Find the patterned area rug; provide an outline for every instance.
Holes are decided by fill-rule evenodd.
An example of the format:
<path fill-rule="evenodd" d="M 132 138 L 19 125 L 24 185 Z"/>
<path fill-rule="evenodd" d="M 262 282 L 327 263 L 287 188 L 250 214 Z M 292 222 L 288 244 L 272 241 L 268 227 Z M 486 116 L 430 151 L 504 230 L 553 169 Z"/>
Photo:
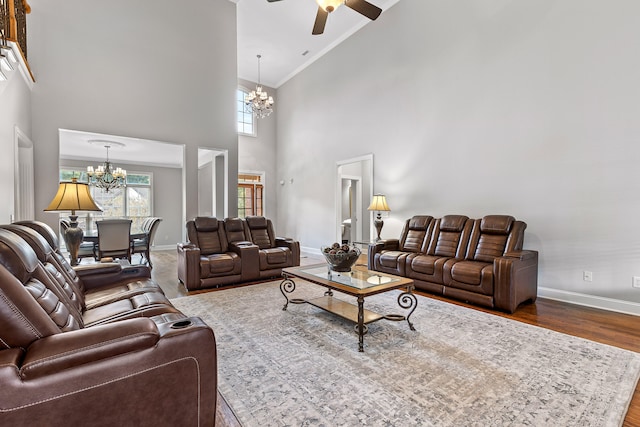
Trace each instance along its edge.
<path fill-rule="evenodd" d="M 365 340 L 365 353 L 359 353 L 353 324 L 307 304 L 290 305 L 287 311 L 282 310 L 285 301 L 276 282 L 178 298 L 171 301 L 184 313 L 202 317 L 215 331 L 218 351 L 219 389 L 244 426 L 522 426 L 621 426 L 640 373 L 640 354 L 574 337 L 440 301 L 418 296 L 418 307 L 411 319 L 417 331 L 411 332 L 406 322 L 379 321 L 370 325 Z M 365 299 L 365 308 L 382 313 L 402 313 L 396 302 L 398 291 Z M 321 297 L 324 289 L 298 281 L 293 297 Z M 350 297 L 336 293 L 336 297 L 351 302 Z"/>

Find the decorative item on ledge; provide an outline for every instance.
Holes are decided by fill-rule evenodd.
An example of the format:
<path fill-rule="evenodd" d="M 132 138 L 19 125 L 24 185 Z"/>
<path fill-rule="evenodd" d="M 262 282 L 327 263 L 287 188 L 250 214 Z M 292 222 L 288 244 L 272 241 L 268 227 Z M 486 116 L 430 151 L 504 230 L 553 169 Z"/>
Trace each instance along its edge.
<path fill-rule="evenodd" d="M 95 202 L 91 196 L 88 184 L 84 183 L 78 183 L 76 178 L 72 178 L 72 182 L 61 182 L 56 195 L 44 211 L 51 212 L 60 212 L 71 211 L 71 215 L 69 215 L 70 223 L 69 227 L 65 231 L 65 239 L 69 245 L 68 249 L 70 254 L 70 262 L 72 266 L 78 265 L 78 260 L 77 256 L 79 248 L 84 236 L 83 230 L 78 226 L 76 211 L 103 211 Z"/>
<path fill-rule="evenodd" d="M 377 216 L 374 221 L 374 225 L 377 232 L 377 236 L 376 241 L 380 241 L 380 234 L 384 223 L 381 217 L 381 212 L 389 212 L 390 209 L 386 201 L 385 195 L 381 194 L 374 195 L 371 203 L 367 210 L 372 211 L 377 211 Z"/>
<path fill-rule="evenodd" d="M 93 166 L 87 166 L 87 174 L 89 178 L 89 184 L 102 189 L 106 192 L 110 192 L 108 190 L 124 187 L 126 186 L 126 181 L 127 171 L 119 167 L 114 170 L 113 171 L 111 163 L 109 160 L 109 150 L 112 145 L 116 143 L 106 141 L 104 146 L 107 150 L 107 158 L 103 165 L 100 165 L 94 170 Z M 91 143 L 102 141 L 89 141 Z"/>
<path fill-rule="evenodd" d="M 342 245 L 338 243 L 333 243 L 332 247 L 322 247 L 321 251 L 325 258 L 331 270 L 338 272 L 349 272 L 359 257 L 361 253 L 360 249 L 354 246 Z"/>
<path fill-rule="evenodd" d="M 246 111 L 254 114 L 258 118 L 264 118 L 272 114 L 274 101 L 272 97 L 268 95 L 266 91 L 263 91 L 260 81 L 260 61 L 261 55 L 257 55 L 258 61 L 258 83 L 255 90 L 252 91 L 245 97 Z"/>

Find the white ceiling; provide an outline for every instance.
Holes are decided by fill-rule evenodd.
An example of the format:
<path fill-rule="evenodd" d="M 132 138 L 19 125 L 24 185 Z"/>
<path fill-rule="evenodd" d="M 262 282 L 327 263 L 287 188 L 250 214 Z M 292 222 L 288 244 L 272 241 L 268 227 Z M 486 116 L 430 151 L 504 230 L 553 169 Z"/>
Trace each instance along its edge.
<path fill-rule="evenodd" d="M 59 155 L 61 159 L 92 161 L 96 164 L 87 164 L 95 167 L 106 160 L 107 152 L 106 145 L 110 145 L 109 158 L 115 166 L 143 164 L 153 166 L 181 168 L 183 163 L 183 145 L 142 139 L 70 130 L 59 129 L 60 150 Z"/>
<path fill-rule="evenodd" d="M 329 15 L 323 35 L 311 35 L 318 7 L 316 0 L 286 0 L 270 3 L 266 0 L 229 0 L 237 4 L 237 40 L 238 78 L 258 82 L 258 64 L 256 55 L 261 54 L 261 84 L 277 88 L 365 25 L 376 23 L 345 6 L 341 6 Z M 171 143 L 61 129 L 60 134 L 60 159 L 89 160 L 95 162 L 94 167 L 106 159 L 107 150 L 102 143 L 88 143 L 92 140 L 112 141 L 123 145 L 114 144 L 109 150 L 109 157 L 116 166 L 142 164 L 153 166 L 182 167 L 183 155 L 183 146 Z M 368 0 L 385 11 L 400 0 Z"/>
<path fill-rule="evenodd" d="M 303 69 L 361 28 L 370 23 L 374 26 L 376 21 L 372 21 L 344 5 L 339 7 L 329 15 L 323 35 L 311 35 L 318 7 L 316 0 L 286 0 L 270 3 L 266 0 L 229 0 L 237 4 L 237 28 L 238 32 L 237 49 L 239 78 L 258 82 L 258 64 L 256 55 L 261 54 L 261 84 L 277 88 Z M 400 0 L 367 0 L 385 11 Z"/>

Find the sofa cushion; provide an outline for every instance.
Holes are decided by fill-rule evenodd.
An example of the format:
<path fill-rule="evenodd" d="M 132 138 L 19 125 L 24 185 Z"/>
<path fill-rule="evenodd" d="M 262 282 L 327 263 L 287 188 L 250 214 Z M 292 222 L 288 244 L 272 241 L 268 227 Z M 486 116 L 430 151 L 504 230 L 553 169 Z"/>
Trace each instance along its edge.
<path fill-rule="evenodd" d="M 201 256 L 200 267 L 201 278 L 206 278 L 212 276 L 233 273 L 240 273 L 240 259 L 237 254 L 229 252 L 230 253 L 213 254 L 206 256 Z"/>
<path fill-rule="evenodd" d="M 400 251 L 386 251 L 380 254 L 380 265 L 384 267 L 396 269 L 398 262 L 398 258 L 402 256 L 404 253 Z"/>
<path fill-rule="evenodd" d="M 489 263 L 472 261 L 464 260 L 466 261 L 458 261 L 453 264 L 450 269 L 449 276 L 451 280 L 444 285 L 454 288 L 462 289 L 484 295 L 493 295 L 494 289 L 493 264 Z"/>
<path fill-rule="evenodd" d="M 289 248 L 281 247 L 275 247 L 277 248 L 272 248 L 260 250 L 260 270 L 266 270 L 276 268 L 290 266 L 291 252 Z"/>
<path fill-rule="evenodd" d="M 410 270 L 417 273 L 429 275 L 433 275 L 435 270 L 435 261 L 441 258 L 437 256 L 425 255 L 417 255 L 411 259 Z"/>

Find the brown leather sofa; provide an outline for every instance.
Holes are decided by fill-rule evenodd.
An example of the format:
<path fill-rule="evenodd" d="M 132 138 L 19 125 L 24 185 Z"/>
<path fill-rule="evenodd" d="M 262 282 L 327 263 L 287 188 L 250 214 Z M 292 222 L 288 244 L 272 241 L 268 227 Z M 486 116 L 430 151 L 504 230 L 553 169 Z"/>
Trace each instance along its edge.
<path fill-rule="evenodd" d="M 512 313 L 523 302 L 537 300 L 538 252 L 530 250 L 523 250 L 525 223 L 507 215 L 489 215 L 479 219 L 472 219 L 462 215 L 448 215 L 438 218 L 421 215 L 407 220 L 399 239 L 384 240 L 370 245 L 368 255 L 368 268 L 413 279 L 417 289 Z"/>
<path fill-rule="evenodd" d="M 117 263 L 99 264 L 78 274 L 48 242 L 56 243 L 55 233 L 43 223 L 0 225 L 0 425 L 22 426 L 31 425 L 63 426 L 74 425 L 129 425 L 152 426 L 185 425 L 214 425 L 217 390 L 216 346 L 213 332 L 200 318 L 188 318 L 172 306 L 155 282 L 150 279 L 148 267 L 123 268 Z"/>
<path fill-rule="evenodd" d="M 300 265 L 300 253 L 299 242 L 289 238 L 276 237 L 271 219 L 255 216 L 244 219 L 236 218 L 229 218 L 222 220 L 212 217 L 198 217 L 187 222 L 187 235 L 189 242 L 177 244 L 178 264 L 178 278 L 189 291 L 280 276 L 282 268 Z"/>

